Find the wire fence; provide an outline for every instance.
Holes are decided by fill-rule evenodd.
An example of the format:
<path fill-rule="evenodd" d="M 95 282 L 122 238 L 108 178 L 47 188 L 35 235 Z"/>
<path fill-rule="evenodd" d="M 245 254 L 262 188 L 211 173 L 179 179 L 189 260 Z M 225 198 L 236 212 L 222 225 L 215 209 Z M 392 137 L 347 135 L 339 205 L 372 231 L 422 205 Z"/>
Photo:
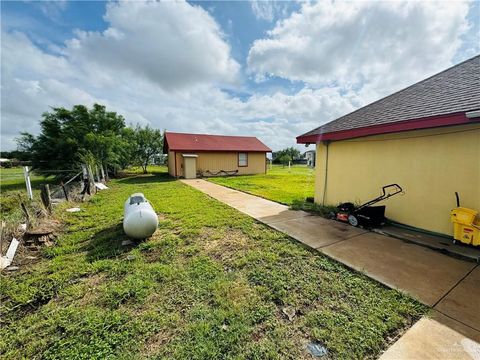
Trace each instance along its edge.
<path fill-rule="evenodd" d="M 98 168 L 94 167 L 95 173 L 92 171 L 92 167 L 88 165 L 82 165 L 82 169 L 66 181 L 53 182 L 52 179 L 43 178 L 44 181 L 40 186 L 42 202 L 50 204 L 50 202 L 59 202 L 65 200 L 83 200 L 86 195 L 93 195 L 96 191 L 96 184 L 105 182 L 105 176 L 103 170 L 99 172 Z M 35 183 L 42 179 L 41 174 L 72 174 L 72 169 L 64 170 L 60 169 L 46 170 L 33 170 L 26 166 L 23 169 L 23 174 L 28 197 L 33 200 L 32 182 L 32 178 L 35 179 Z"/>
<path fill-rule="evenodd" d="M 80 199 L 80 195 L 82 190 L 83 180 L 81 176 L 83 172 L 81 171 L 64 183 L 50 185 L 50 195 L 53 200 L 67 200 L 67 201 Z"/>

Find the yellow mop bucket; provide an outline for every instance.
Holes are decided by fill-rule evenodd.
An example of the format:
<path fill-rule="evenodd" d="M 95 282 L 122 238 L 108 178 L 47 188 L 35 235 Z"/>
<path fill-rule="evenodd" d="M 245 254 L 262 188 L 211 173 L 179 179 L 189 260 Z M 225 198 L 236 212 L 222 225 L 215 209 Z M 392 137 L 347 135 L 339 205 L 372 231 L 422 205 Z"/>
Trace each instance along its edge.
<path fill-rule="evenodd" d="M 472 209 L 465 208 L 461 207 L 456 207 L 458 208 L 453 209 L 450 214 L 451 220 L 454 226 L 454 239 L 460 241 L 464 243 L 469 244 L 476 246 L 480 246 L 480 219 L 477 218 L 478 212 Z"/>

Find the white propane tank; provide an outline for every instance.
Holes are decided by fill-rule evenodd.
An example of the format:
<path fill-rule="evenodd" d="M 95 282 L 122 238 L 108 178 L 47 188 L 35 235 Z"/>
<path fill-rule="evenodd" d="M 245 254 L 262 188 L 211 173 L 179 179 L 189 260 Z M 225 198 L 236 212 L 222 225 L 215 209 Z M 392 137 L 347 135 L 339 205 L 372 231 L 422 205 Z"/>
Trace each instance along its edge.
<path fill-rule="evenodd" d="M 124 205 L 124 210 L 123 229 L 128 236 L 135 239 L 144 239 L 150 237 L 156 230 L 158 226 L 158 219 L 157 215 L 149 202 L 148 202 L 143 193 L 133 193 L 126 201 Z"/>

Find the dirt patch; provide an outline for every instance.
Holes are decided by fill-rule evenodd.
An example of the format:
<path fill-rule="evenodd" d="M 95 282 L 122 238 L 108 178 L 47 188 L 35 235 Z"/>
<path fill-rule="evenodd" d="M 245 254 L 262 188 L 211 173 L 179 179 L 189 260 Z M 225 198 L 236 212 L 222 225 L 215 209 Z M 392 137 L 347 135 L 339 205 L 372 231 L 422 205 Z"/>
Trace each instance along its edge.
<path fill-rule="evenodd" d="M 84 284 L 88 290 L 86 291 L 84 295 L 80 300 L 80 305 L 85 305 L 93 303 L 96 298 L 98 293 L 97 293 L 96 289 L 105 281 L 106 277 L 104 274 L 94 274 L 84 280 Z"/>
<path fill-rule="evenodd" d="M 235 229 L 229 229 L 226 231 L 218 233 L 218 230 L 209 228 L 203 228 L 198 239 L 202 242 L 203 247 L 207 254 L 208 254 L 214 258 L 223 261 L 230 261 L 238 257 L 240 253 L 252 248 L 254 245 L 251 239 L 246 236 L 242 231 Z"/>
<path fill-rule="evenodd" d="M 160 349 L 170 341 L 173 335 L 166 331 L 161 331 L 146 339 L 142 351 L 141 351 L 144 356 L 150 356 L 154 355 L 160 351 Z"/>

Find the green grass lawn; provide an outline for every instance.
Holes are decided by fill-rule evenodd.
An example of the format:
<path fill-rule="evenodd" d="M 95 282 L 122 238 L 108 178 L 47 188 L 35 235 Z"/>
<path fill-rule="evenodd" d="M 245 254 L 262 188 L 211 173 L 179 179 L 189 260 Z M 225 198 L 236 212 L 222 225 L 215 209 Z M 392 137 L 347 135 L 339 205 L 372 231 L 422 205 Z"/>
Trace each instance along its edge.
<path fill-rule="evenodd" d="M 22 167 L 18 167 L 14 168 L 0 168 L 0 190 L 2 193 L 10 191 L 26 191 L 26 187 L 24 178 L 23 169 Z M 32 189 L 38 189 L 41 183 L 51 183 L 55 180 L 52 178 L 46 178 L 43 176 L 32 173 L 30 177 L 31 181 Z"/>
<path fill-rule="evenodd" d="M 268 168 L 267 173 L 263 174 L 238 176 L 208 178 L 209 181 L 253 194 L 278 202 L 291 206 L 294 202 L 303 201 L 308 197 L 313 197 L 314 193 L 314 169 L 304 166 L 293 166 L 289 169 L 280 165 L 274 165 L 272 169 Z"/>
<path fill-rule="evenodd" d="M 28 200 L 26 186 L 22 167 L 15 168 L 0 168 L 0 219 L 12 224 L 16 227 L 22 221 L 23 223 L 23 214 L 20 208 L 20 199 L 28 206 Z M 38 175 L 32 173 L 30 176 L 33 194 L 35 199 L 39 202 L 40 184 L 54 183 L 54 179 Z M 33 211 L 31 206 L 26 207 Z"/>
<path fill-rule="evenodd" d="M 0 275 L 0 356 L 5 359 L 39 358 L 46 359 L 290 359 L 309 358 L 304 347 L 311 340 L 319 341 L 327 347 L 331 358 L 342 359 L 376 358 L 392 337 L 424 313 L 425 307 L 400 292 L 386 288 L 378 283 L 341 265 L 194 189 L 160 172 L 145 176 L 141 175 L 111 181 L 109 190 L 100 192 L 88 202 L 81 204 L 82 212 L 66 213 L 62 204 L 55 212 L 67 224 L 55 247 L 46 249 L 42 260 L 17 271 Z M 132 192 L 144 192 L 160 216 L 159 228 L 152 238 L 131 247 L 122 247 L 121 242 L 126 239 L 121 226 L 124 201 Z M 290 321 L 281 311 L 286 307 L 294 309 L 296 316 Z"/>

